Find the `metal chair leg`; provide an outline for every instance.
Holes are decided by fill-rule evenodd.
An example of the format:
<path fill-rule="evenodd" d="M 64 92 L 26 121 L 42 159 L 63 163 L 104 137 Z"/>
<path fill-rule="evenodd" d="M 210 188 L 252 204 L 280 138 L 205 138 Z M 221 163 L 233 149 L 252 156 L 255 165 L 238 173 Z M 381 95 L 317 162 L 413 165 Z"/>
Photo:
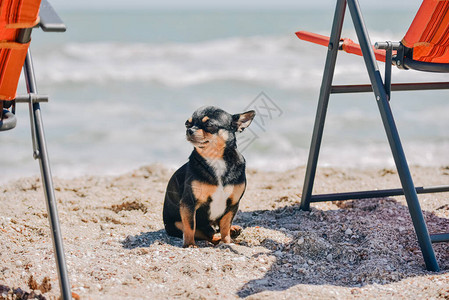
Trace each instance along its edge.
<path fill-rule="evenodd" d="M 348 0 L 348 5 L 362 51 L 366 66 L 375 95 L 387 136 L 399 175 L 418 240 L 419 244 L 421 248 L 427 269 L 431 271 L 440 271 L 431 242 L 430 236 L 420 206 L 415 188 L 406 159 L 397 129 L 388 100 L 387 94 L 384 87 L 371 44 L 361 13 L 358 1 L 354 0 Z"/>
<path fill-rule="evenodd" d="M 61 295 L 62 299 L 71 299 L 71 293 L 64 252 L 60 226 L 54 191 L 52 178 L 46 145 L 40 106 L 38 102 L 33 102 L 31 95 L 37 94 L 36 84 L 34 74 L 34 70 L 30 51 L 28 51 L 24 66 L 24 72 L 27 85 L 27 89 L 30 96 L 30 114 L 33 139 L 34 157 L 39 160 L 44 191 L 46 199 L 47 208 L 55 256 L 59 279 Z"/>
<path fill-rule="evenodd" d="M 40 166 L 43 186 L 46 199 L 47 208 L 51 231 L 56 262 L 60 284 L 61 295 L 63 299 L 71 299 L 71 293 L 63 246 L 63 243 L 55 197 L 52 178 L 46 145 L 39 103 L 33 103 L 33 111 L 35 118 L 35 124 L 31 124 L 36 127 L 36 136 L 38 145 Z"/>
<path fill-rule="evenodd" d="M 301 199 L 300 209 L 304 210 L 310 210 L 310 204 L 317 165 L 324 127 L 324 126 L 333 78 L 339 45 L 346 7 L 346 0 L 338 0 L 336 7 L 329 46 L 320 93 L 317 111 L 308 160 L 306 172 Z"/>

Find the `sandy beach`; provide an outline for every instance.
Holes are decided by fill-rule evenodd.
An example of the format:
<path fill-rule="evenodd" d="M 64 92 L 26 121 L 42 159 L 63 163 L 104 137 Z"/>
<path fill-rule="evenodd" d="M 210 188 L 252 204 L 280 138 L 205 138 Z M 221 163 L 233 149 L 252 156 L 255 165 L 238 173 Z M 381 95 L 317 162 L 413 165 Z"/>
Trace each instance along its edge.
<path fill-rule="evenodd" d="M 329 299 L 449 299 L 449 244 L 434 245 L 441 272 L 435 273 L 426 271 L 404 199 L 400 197 L 330 203 L 313 204 L 310 212 L 299 211 L 299 204 L 305 168 L 282 172 L 248 171 L 248 186 L 234 223 L 243 227 L 243 233 L 230 244 L 211 245 L 205 242 L 198 242 L 199 248 L 183 249 L 181 239 L 166 236 L 162 222 L 162 207 L 165 188 L 172 171 L 158 165 L 150 165 L 120 176 L 111 177 L 99 176 L 70 179 L 55 179 L 56 194 L 72 291 L 82 299 Z M 16 180 L 0 186 L 1 215 L 0 220 L 0 299 L 18 299 L 18 294 L 33 293 L 36 299 L 58 299 L 59 289 L 45 205 L 40 179 L 36 177 Z M 321 168 L 318 172 L 315 187 L 316 192 L 327 192 L 399 187 L 397 173 L 392 169 L 363 169 Z M 447 194 L 420 195 L 420 200 L 430 232 L 449 232 L 449 199 Z M 449 178 L 449 167 L 411 167 L 416 186 L 444 184 Z"/>

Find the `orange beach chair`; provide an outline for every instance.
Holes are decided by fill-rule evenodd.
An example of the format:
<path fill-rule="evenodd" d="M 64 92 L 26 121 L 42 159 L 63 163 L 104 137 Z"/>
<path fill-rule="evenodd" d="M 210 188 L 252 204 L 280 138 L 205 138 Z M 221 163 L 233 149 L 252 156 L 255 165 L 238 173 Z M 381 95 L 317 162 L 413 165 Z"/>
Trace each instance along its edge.
<path fill-rule="evenodd" d="M 411 217 L 427 269 L 431 271 L 439 271 L 432 243 L 445 242 L 449 241 L 449 233 L 429 234 L 418 199 L 417 194 L 424 193 L 449 192 L 449 186 L 423 187 L 415 187 L 389 103 L 391 96 L 391 91 L 449 89 L 449 82 L 391 83 L 392 64 L 401 69 L 410 69 L 428 72 L 442 72 L 449 73 L 449 0 L 424 0 L 404 38 L 399 42 L 379 42 L 372 46 L 361 12 L 358 0 L 337 0 L 330 38 L 305 31 L 296 32 L 297 36 L 301 39 L 328 47 L 327 55 L 320 93 L 301 200 L 301 209 L 310 210 L 310 203 L 315 202 L 370 198 L 405 195 Z M 336 93 L 360 93 L 363 92 L 374 92 L 375 97 L 398 172 L 402 187 L 398 189 L 367 191 L 319 195 L 312 195 L 312 191 L 314 182 L 324 126 L 330 95 Z M 370 84 L 352 85 L 332 85 L 333 78 L 338 50 L 363 56 L 367 72 L 370 80 Z M 349 39 L 341 39 L 344 16 L 348 6 L 359 43 L 355 43 Z M 383 77 L 378 68 L 377 60 L 385 62 L 385 73 Z"/>
<path fill-rule="evenodd" d="M 8 0 L 0 0 L 0 131 L 13 129 L 16 124 L 15 111 L 17 103 L 29 103 L 33 150 L 33 157 L 39 160 L 43 184 L 47 206 L 60 285 L 62 299 L 71 299 L 70 289 L 56 204 L 50 168 L 46 145 L 40 108 L 40 102 L 48 102 L 48 96 L 38 94 L 36 84 L 31 54 L 29 47 L 31 40 L 32 28 L 39 27 L 48 32 L 63 32 L 66 28 L 57 14 L 46 0 Z M 22 68 L 28 92 L 24 95 L 16 95 L 17 88 Z"/>

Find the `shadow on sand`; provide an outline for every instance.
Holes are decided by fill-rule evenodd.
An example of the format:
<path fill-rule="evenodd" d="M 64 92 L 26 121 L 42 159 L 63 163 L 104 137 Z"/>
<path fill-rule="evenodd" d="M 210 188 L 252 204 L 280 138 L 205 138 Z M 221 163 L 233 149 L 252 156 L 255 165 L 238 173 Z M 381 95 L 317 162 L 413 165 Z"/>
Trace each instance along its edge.
<path fill-rule="evenodd" d="M 296 203 L 271 210 L 262 210 L 238 213 L 234 222 L 245 229 L 242 235 L 235 240 L 239 245 L 248 247 L 261 246 L 269 250 L 267 254 L 275 257 L 275 261 L 261 278 L 249 281 L 240 288 L 236 295 L 242 298 L 265 291 L 281 291 L 300 284 L 325 285 L 332 285 L 348 287 L 359 287 L 370 284 L 386 284 L 398 281 L 404 278 L 429 274 L 425 269 L 423 259 L 416 238 L 407 207 L 390 198 L 350 201 L 339 204 L 340 209 L 324 211 L 314 208 L 309 212 L 301 211 Z M 149 232 L 127 238 L 123 243 L 124 248 L 148 247 L 154 243 L 166 243 L 181 247 L 182 239 L 168 237 L 163 230 L 153 232 Z M 430 232 L 449 232 L 449 220 L 437 216 L 433 213 L 423 212 Z M 449 243 L 433 244 L 442 273 L 449 271 Z M 287 242 L 278 242 L 269 235 L 258 235 L 261 230 L 274 231 L 286 237 Z M 447 205 L 438 209 L 448 210 Z"/>

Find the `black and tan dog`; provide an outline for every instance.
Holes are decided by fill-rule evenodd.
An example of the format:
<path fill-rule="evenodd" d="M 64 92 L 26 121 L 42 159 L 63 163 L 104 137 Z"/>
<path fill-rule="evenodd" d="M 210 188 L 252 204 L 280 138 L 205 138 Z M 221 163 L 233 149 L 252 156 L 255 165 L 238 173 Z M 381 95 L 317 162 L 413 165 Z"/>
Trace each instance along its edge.
<path fill-rule="evenodd" d="M 193 144 L 194 149 L 190 156 L 189 161 L 176 171 L 169 181 L 166 192 L 163 211 L 163 219 L 166 232 L 171 236 L 182 237 L 184 242 L 183 247 L 195 246 L 195 239 L 207 240 L 215 244 L 221 240 L 225 243 L 230 243 L 232 238 L 241 233 L 241 227 L 231 225 L 238 208 L 240 200 L 246 188 L 245 159 L 237 150 L 235 133 L 240 132 L 250 125 L 255 115 L 254 111 L 232 115 L 218 108 L 210 106 L 197 109 L 185 123 L 187 140 Z M 214 234 L 218 225 L 221 238 Z"/>

